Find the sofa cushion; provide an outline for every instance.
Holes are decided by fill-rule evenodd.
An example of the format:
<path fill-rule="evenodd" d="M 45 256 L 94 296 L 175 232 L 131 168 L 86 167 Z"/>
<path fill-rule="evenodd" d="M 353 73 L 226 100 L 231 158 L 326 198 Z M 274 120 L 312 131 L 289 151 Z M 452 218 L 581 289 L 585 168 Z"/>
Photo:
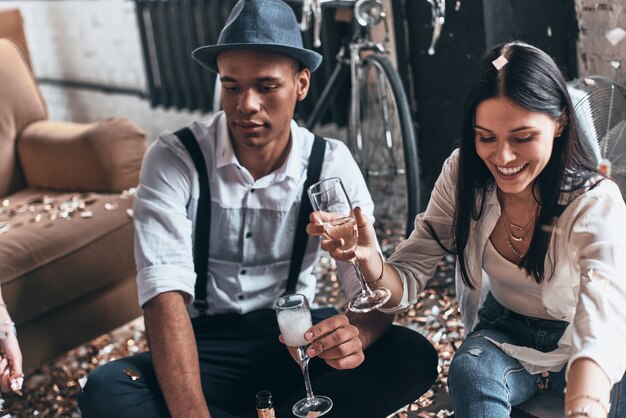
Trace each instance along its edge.
<path fill-rule="evenodd" d="M 0 232 L 0 281 L 4 298 L 9 306 L 13 319 L 18 325 L 75 300 L 95 292 L 117 281 L 134 275 L 133 238 L 133 228 L 131 216 L 132 198 L 129 194 L 102 194 L 92 193 L 80 195 L 68 193 L 50 193 L 32 189 L 26 189 L 0 200 L 0 231 L 4 225 L 5 233 Z"/>
<path fill-rule="evenodd" d="M 47 112 L 45 104 L 33 75 L 18 48 L 13 42 L 7 39 L 0 39 L 0 197 L 18 190 L 24 186 L 24 182 L 17 158 L 16 147 L 16 141 L 17 137 L 24 127 L 33 122 L 47 117 Z"/>
<path fill-rule="evenodd" d="M 88 124 L 82 124 L 44 120 L 29 125 L 21 134 L 18 143 L 18 152 L 25 177 L 29 187 L 60 190 L 79 191 L 117 192 L 136 186 L 139 182 L 139 173 L 143 156 L 147 147 L 146 134 L 139 126 L 125 118 L 114 117 Z"/>
<path fill-rule="evenodd" d="M 19 9 L 2 9 L 0 12 L 0 38 L 7 38 L 13 41 L 17 45 L 24 56 L 28 65 L 32 68 L 28 47 L 24 31 L 23 19 Z"/>

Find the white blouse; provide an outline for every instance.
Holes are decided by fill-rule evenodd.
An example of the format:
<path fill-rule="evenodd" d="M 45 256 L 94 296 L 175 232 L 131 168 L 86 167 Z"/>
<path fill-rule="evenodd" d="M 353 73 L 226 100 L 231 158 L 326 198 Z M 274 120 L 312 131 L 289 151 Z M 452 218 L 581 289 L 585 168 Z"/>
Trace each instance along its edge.
<path fill-rule="evenodd" d="M 490 290 L 494 298 L 504 307 L 514 312 L 530 317 L 545 319 L 553 319 L 544 309 L 542 299 L 542 291 L 543 283 L 538 283 L 517 265 L 504 257 L 493 245 L 491 240 L 487 240 L 486 247 L 483 256 L 483 268 L 489 280 L 490 286 Z"/>
<path fill-rule="evenodd" d="M 546 277 L 553 276 L 542 284 L 542 301 L 546 312 L 553 318 L 570 322 L 555 351 L 544 353 L 530 348 L 504 344 L 497 344 L 505 352 L 518 360 L 530 372 L 559 371 L 563 366 L 583 357 L 592 359 L 605 371 L 613 384 L 620 381 L 626 369 L 626 358 L 622 351 L 626 344 L 626 206 L 617 186 L 613 181 L 604 180 L 593 189 L 575 196 L 564 194 L 561 201 L 570 203 L 559 218 L 550 238 L 550 244 L 545 264 Z M 457 174 L 459 153 L 456 149 L 445 162 L 425 212 L 416 217 L 415 228 L 410 237 L 399 245 L 388 261 L 399 272 L 404 288 L 402 299 L 396 308 L 384 310 L 390 312 L 399 311 L 416 302 L 419 293 L 434 273 L 438 262 L 446 253 L 431 237 L 425 222 L 433 227 L 444 245 L 452 248 Z M 501 209 L 494 189 L 486 194 L 484 211 L 480 219 L 471 223 L 466 254 L 469 274 L 477 288 L 473 290 L 462 282 L 458 264 L 456 270 L 456 289 L 462 315 L 468 334 L 477 324 L 477 314 L 490 288 L 482 263 L 485 246 L 501 214 Z"/>

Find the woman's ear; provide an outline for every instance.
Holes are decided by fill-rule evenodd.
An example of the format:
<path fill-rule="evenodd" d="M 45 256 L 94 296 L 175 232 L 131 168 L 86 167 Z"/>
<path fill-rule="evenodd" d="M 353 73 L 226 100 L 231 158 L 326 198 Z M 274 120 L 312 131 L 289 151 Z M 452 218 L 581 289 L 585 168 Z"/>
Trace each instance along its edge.
<path fill-rule="evenodd" d="M 564 108 L 563 110 L 557 121 L 557 127 L 554 135 L 556 139 L 557 138 L 561 136 L 568 122 L 568 117 L 566 112 Z"/>

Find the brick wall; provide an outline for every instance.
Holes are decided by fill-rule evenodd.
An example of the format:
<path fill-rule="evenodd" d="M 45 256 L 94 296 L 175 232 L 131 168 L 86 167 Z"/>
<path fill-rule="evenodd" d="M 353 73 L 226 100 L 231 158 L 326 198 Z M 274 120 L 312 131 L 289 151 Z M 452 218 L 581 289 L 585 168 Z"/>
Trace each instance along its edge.
<path fill-rule="evenodd" d="M 622 0 L 576 0 L 576 6 L 580 31 L 579 40 L 579 51 L 578 58 L 580 75 L 603 75 L 615 80 L 622 85 L 626 85 L 626 38 L 614 46 L 607 39 L 607 32 L 618 29 L 614 33 L 618 34 L 620 28 L 626 32 L 626 3 Z M 621 67 L 616 69 L 611 65 L 611 61 L 618 63 Z"/>
<path fill-rule="evenodd" d="M 88 83 L 133 90 L 147 95 L 146 80 L 139 32 L 135 11 L 134 2 L 126 0 L 64 0 L 42 1 L 0 1 L 0 8 L 19 8 L 23 16 L 26 35 L 35 74 L 38 78 Z M 206 119 L 211 115 L 151 108 L 148 100 L 138 95 L 103 93 L 89 89 L 69 88 L 43 83 L 41 88 L 49 107 L 50 119 L 83 122 L 115 115 L 129 117 L 147 130 L 151 140 L 165 129 L 175 130 L 195 119 Z"/>

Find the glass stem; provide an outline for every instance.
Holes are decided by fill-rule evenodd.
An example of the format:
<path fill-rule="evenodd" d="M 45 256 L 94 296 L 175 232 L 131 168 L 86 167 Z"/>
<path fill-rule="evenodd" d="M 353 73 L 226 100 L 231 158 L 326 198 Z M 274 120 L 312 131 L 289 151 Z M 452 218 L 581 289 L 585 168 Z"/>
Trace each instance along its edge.
<path fill-rule="evenodd" d="M 306 350 L 308 346 L 300 347 L 297 350 L 300 361 L 303 374 L 304 378 L 307 400 L 308 404 L 314 401 L 314 395 L 310 381 L 308 368 L 309 362 L 309 358 L 307 354 L 306 355 Z"/>
<path fill-rule="evenodd" d="M 359 265 L 358 259 L 354 258 L 350 261 L 356 272 L 358 280 L 360 284 L 362 289 L 362 293 L 366 294 L 367 296 L 371 296 L 374 294 L 367 284 L 365 280 Z"/>

